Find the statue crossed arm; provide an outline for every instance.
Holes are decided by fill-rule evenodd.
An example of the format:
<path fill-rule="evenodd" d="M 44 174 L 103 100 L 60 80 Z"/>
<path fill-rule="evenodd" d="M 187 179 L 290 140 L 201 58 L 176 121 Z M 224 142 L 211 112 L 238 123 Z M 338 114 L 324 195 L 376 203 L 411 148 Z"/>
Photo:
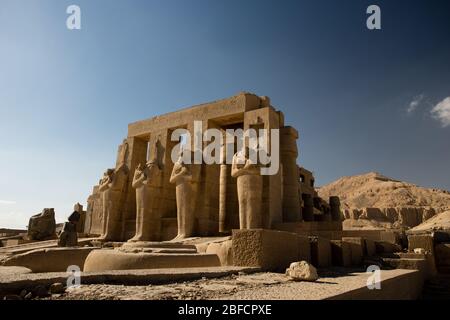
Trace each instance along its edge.
<path fill-rule="evenodd" d="M 263 180 L 260 174 L 260 166 L 251 161 L 248 157 L 248 148 L 245 153 L 242 151 L 236 153 L 233 157 L 231 176 L 237 179 L 237 187 L 239 206 L 239 211 L 240 229 L 247 229 L 262 228 L 262 202 Z"/>
<path fill-rule="evenodd" d="M 112 169 L 108 169 L 104 174 L 103 178 L 100 180 L 99 191 L 101 192 L 105 191 L 109 189 L 113 186 L 114 182 L 114 172 Z"/>
<path fill-rule="evenodd" d="M 250 175 L 258 175 L 259 173 L 259 165 L 254 163 L 249 159 L 242 152 L 238 152 L 233 156 L 232 167 L 231 173 L 232 177 L 236 178 L 240 176 L 252 174 Z"/>
<path fill-rule="evenodd" d="M 186 180 L 190 180 L 192 179 L 192 175 L 191 171 L 186 165 L 181 162 L 176 162 L 172 171 L 170 179 L 170 183 L 177 183 L 182 179 L 186 181 Z"/>
<path fill-rule="evenodd" d="M 138 188 L 144 185 L 147 185 L 149 181 L 148 182 L 147 167 L 143 169 L 142 170 L 141 164 L 139 164 L 135 171 L 132 184 L 133 188 Z"/>
<path fill-rule="evenodd" d="M 193 168 L 183 163 L 181 156 L 174 165 L 170 179 L 170 183 L 176 184 L 177 219 L 178 229 L 178 235 L 172 240 L 175 241 L 193 236 L 194 228 L 195 217 L 194 217 L 196 189 L 196 179 L 193 179 Z"/>

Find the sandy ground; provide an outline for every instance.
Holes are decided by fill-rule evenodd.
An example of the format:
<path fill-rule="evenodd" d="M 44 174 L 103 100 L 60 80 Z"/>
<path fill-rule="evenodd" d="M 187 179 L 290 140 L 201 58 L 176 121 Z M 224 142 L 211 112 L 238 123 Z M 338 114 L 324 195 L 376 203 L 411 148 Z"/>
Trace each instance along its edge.
<path fill-rule="evenodd" d="M 184 299 L 188 300 L 223 299 L 250 300 L 272 300 L 276 299 L 295 300 L 309 300 L 322 299 L 365 285 L 369 274 L 361 272 L 344 273 L 337 271 L 328 271 L 322 274 L 317 282 L 296 282 L 291 280 L 283 274 L 269 273 L 244 274 L 215 279 L 204 279 L 188 282 L 163 285 L 133 286 L 103 284 L 99 285 L 83 285 L 77 288 L 71 288 L 63 295 L 54 295 L 47 299 L 82 300 L 163 300 Z"/>

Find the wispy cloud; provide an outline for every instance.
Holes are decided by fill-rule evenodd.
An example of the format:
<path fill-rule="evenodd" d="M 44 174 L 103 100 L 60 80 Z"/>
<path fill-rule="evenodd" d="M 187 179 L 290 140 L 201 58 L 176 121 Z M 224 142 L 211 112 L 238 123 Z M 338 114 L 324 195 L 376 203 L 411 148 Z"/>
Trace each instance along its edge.
<path fill-rule="evenodd" d="M 408 115 L 414 113 L 419 106 L 421 104 L 425 97 L 424 94 L 420 94 L 420 95 L 414 97 L 412 101 L 409 104 L 406 110 Z"/>
<path fill-rule="evenodd" d="M 1 200 L 0 201 L 0 205 L 12 205 L 17 203 L 15 201 Z"/>
<path fill-rule="evenodd" d="M 441 122 L 442 127 L 445 127 L 450 126 L 450 97 L 447 97 L 432 108 L 431 113 L 432 117 L 437 120 Z"/>

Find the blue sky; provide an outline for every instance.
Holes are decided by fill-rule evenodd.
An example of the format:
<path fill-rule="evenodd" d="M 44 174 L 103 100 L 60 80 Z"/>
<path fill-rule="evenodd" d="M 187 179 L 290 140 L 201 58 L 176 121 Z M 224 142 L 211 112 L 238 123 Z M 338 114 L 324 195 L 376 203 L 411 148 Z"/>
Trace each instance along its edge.
<path fill-rule="evenodd" d="M 0 227 L 25 227 L 31 214 L 39 213 L 44 207 L 55 207 L 58 221 L 63 221 L 77 201 L 84 203 L 104 170 L 114 164 L 117 146 L 126 135 L 128 123 L 188 106 L 227 97 L 243 91 L 270 96 L 273 104 L 285 113 L 286 122 L 299 130 L 300 164 L 314 171 L 319 184 L 325 184 L 342 176 L 374 171 L 424 186 L 450 189 L 450 126 L 444 127 L 450 92 L 450 3 L 444 0 L 422 1 L 380 1 L 348 0 L 344 1 L 184 0 L 89 0 L 0 0 Z M 366 27 L 366 9 L 372 3 L 381 7 L 382 30 L 370 31 Z M 80 5 L 82 15 L 82 30 L 66 29 L 66 8 L 72 4 Z M 441 101 L 440 114 L 431 112 Z"/>

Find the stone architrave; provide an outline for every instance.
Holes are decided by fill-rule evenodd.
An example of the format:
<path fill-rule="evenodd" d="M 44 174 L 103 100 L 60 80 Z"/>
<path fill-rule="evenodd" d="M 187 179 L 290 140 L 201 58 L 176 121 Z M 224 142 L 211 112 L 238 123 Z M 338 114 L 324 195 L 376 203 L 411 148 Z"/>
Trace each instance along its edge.
<path fill-rule="evenodd" d="M 155 216 L 154 207 L 151 200 L 151 193 L 157 191 L 151 184 L 160 174 L 161 170 L 156 160 L 148 162 L 143 168 L 141 164 L 139 164 L 135 171 L 132 184 L 132 187 L 136 189 L 136 234 L 129 242 L 147 241 L 151 239 L 152 235 L 150 234 L 152 229 L 151 226 L 154 222 L 159 223 Z"/>
<path fill-rule="evenodd" d="M 178 235 L 173 239 L 174 241 L 193 236 L 194 226 L 195 219 L 194 214 L 196 193 L 195 182 L 193 178 L 193 165 L 184 163 L 181 155 L 173 167 L 170 179 L 170 183 L 175 184 L 176 186 L 177 219 L 178 229 Z"/>
<path fill-rule="evenodd" d="M 262 202 L 263 182 L 263 178 L 260 173 L 260 166 L 251 162 L 251 161 L 248 157 L 248 148 L 245 153 L 241 151 L 238 152 L 233 156 L 231 177 L 237 178 L 237 187 L 239 207 L 239 213 L 240 229 L 255 229 L 263 227 L 262 214 Z"/>
<path fill-rule="evenodd" d="M 121 205 L 123 201 L 122 197 L 123 191 L 126 185 L 127 179 L 126 166 L 122 166 L 117 169 L 109 169 L 105 172 L 103 177 L 100 182 L 99 191 L 102 195 L 103 209 L 103 223 L 102 234 L 98 240 L 109 241 L 121 239 L 121 222 L 120 224 L 121 216 Z"/>

